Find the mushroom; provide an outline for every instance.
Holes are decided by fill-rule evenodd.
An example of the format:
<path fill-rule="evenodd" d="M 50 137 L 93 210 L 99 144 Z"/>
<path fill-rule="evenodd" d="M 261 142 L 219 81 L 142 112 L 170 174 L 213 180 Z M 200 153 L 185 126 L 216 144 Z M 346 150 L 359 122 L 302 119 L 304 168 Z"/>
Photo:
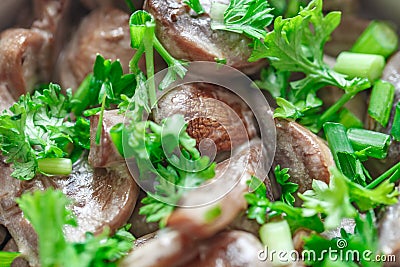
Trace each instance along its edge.
<path fill-rule="evenodd" d="M 160 124 L 162 119 L 175 114 L 182 114 L 188 123 L 187 131 L 190 136 L 196 139 L 198 146 L 204 138 L 210 139 L 216 144 L 217 152 L 224 151 L 228 151 L 237 146 L 250 139 L 256 135 L 256 127 L 253 114 L 244 101 L 234 94 L 224 88 L 214 85 L 202 83 L 185 84 L 169 92 L 158 101 L 158 112 L 153 119 Z"/>
<path fill-rule="evenodd" d="M 10 166 L 4 163 L 1 158 L 0 165 L 2 172 L 2 185 L 0 188 L 0 224 L 6 226 L 17 245 L 19 249 L 32 266 L 39 266 L 39 260 L 37 254 L 37 237 L 35 232 L 30 223 L 26 220 L 14 199 L 18 197 L 25 192 L 40 190 L 51 187 L 61 190 L 64 194 L 73 199 L 72 211 L 76 216 L 79 227 L 66 227 L 65 232 L 66 238 L 71 241 L 78 241 L 84 239 L 86 232 L 100 233 L 106 225 L 113 231 L 122 226 L 127 222 L 135 205 L 138 193 L 138 188 L 128 171 L 126 166 L 121 166 L 111 169 L 92 169 L 86 160 L 81 159 L 73 165 L 73 172 L 67 177 L 52 177 L 51 179 L 40 175 L 29 181 L 22 181 L 11 177 L 12 170 Z"/>
<path fill-rule="evenodd" d="M 7 90 L 15 100 L 21 95 L 32 91 L 37 83 L 42 82 L 47 82 L 50 80 L 58 49 L 54 39 L 59 33 L 61 29 L 60 24 L 67 8 L 68 1 L 35 1 L 35 6 L 39 15 L 39 19 L 34 22 L 31 29 L 26 29 L 18 28 L 5 30 L 0 37 L 0 88 L 1 96 L 6 95 L 5 91 Z"/>
<path fill-rule="evenodd" d="M 199 251 L 199 255 L 189 263 L 185 264 L 186 267 L 217 267 L 221 266 L 240 267 L 246 266 L 259 267 L 265 267 L 272 266 L 270 262 L 258 260 L 259 252 L 263 250 L 263 247 L 261 243 L 256 237 L 249 233 L 241 231 L 228 231 L 220 233 L 209 239 L 201 243 L 197 248 Z"/>
<path fill-rule="evenodd" d="M 239 69 L 247 73 L 253 73 L 260 69 L 266 63 L 262 61 L 251 63 L 247 61 L 251 53 L 249 45 L 252 41 L 240 34 L 223 31 L 215 31 L 211 30 L 211 23 L 210 12 L 212 0 L 199 0 L 206 12 L 199 16 L 185 4 L 184 1 L 170 0 L 149 0 L 145 2 L 144 9 L 154 16 L 156 23 L 156 35 L 165 48 L 176 58 L 192 61 L 214 61 L 217 59 L 225 59 L 228 65 Z M 230 4 L 228 0 L 223 0 L 218 3 Z"/>
<path fill-rule="evenodd" d="M 273 199 L 271 185 L 263 170 L 258 170 L 261 150 L 261 140 L 255 139 L 250 142 L 250 146 L 239 150 L 229 159 L 218 164 L 216 168 L 216 176 L 201 186 L 186 193 L 179 202 L 179 206 L 169 217 L 167 223 L 168 227 L 184 233 L 194 238 L 202 239 L 210 237 L 228 226 L 240 213 L 246 209 L 247 205 L 244 195 L 249 189 L 247 183 L 251 178 L 251 175 L 255 175 L 261 179 L 266 178 L 264 182 L 267 188 L 267 197 Z M 207 219 L 207 214 L 214 209 L 220 209 L 220 215 L 211 219 Z"/>
<path fill-rule="evenodd" d="M 61 83 L 64 88 L 71 88 L 75 90 L 88 74 L 92 72 L 97 53 L 101 54 L 104 58 L 114 60 L 119 59 L 124 69 L 124 72 L 128 72 L 129 61 L 132 57 L 134 53 L 130 46 L 129 15 L 121 10 L 111 7 L 103 7 L 95 10 L 85 17 L 80 24 L 78 29 L 74 35 L 72 40 L 60 58 L 58 74 L 60 77 Z"/>
<path fill-rule="evenodd" d="M 302 193 L 308 190 L 312 189 L 312 182 L 314 179 L 323 181 L 329 185 L 330 177 L 329 167 L 334 165 L 334 161 L 331 153 L 328 147 L 324 141 L 307 129 L 295 122 L 280 119 L 276 119 L 277 140 L 277 144 L 274 161 L 275 165 L 279 164 L 283 168 L 289 168 L 290 181 L 297 183 L 299 186 L 298 192 Z"/>
<path fill-rule="evenodd" d="M 102 168 L 116 166 L 124 164 L 124 158 L 120 154 L 114 144 L 111 137 L 110 131 L 113 126 L 119 123 L 123 123 L 124 119 L 124 114 L 119 114 L 118 110 L 107 110 L 109 111 L 104 111 L 102 125 L 102 131 L 100 140 L 100 144 L 96 144 L 96 137 L 100 114 L 91 115 L 90 120 L 90 150 L 88 158 L 89 162 L 92 166 L 96 168 L 98 167 Z"/>

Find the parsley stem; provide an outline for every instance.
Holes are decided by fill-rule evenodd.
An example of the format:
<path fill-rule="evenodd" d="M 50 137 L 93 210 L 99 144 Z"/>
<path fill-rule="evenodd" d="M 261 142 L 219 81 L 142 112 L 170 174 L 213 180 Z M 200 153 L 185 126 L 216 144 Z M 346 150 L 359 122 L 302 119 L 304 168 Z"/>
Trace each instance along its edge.
<path fill-rule="evenodd" d="M 334 104 L 325 111 L 321 116 L 318 121 L 318 124 L 319 128 L 326 122 L 330 120 L 332 116 L 333 116 L 350 100 L 354 97 L 356 93 L 352 92 L 347 92 L 343 95 L 342 95 L 340 99 Z"/>
<path fill-rule="evenodd" d="M 107 97 L 106 94 L 103 96 L 102 103 L 102 104 L 99 117 L 97 129 L 96 134 L 96 145 L 100 145 L 100 143 L 102 132 L 103 126 L 102 128 L 103 122 L 103 118 L 105 106 L 106 98 Z"/>
<path fill-rule="evenodd" d="M 55 175 L 67 175 L 71 173 L 72 171 L 72 163 L 71 159 L 67 158 L 45 158 L 43 159 L 38 159 L 38 167 L 40 171 L 41 172 L 46 174 Z"/>
<path fill-rule="evenodd" d="M 175 61 L 177 61 L 164 47 L 160 42 L 157 37 L 154 37 L 153 43 L 154 45 L 154 47 L 161 56 L 166 62 L 169 65 L 167 66 L 171 66 L 175 64 Z"/>
<path fill-rule="evenodd" d="M 154 31 L 155 29 L 155 24 L 152 24 L 148 23 L 145 34 L 143 40 L 144 47 L 145 51 L 146 67 L 147 78 L 148 90 L 149 99 L 150 103 L 150 107 L 153 108 L 153 104 L 154 106 L 156 102 L 156 91 L 154 77 L 154 54 L 153 45 L 155 37 Z"/>
<path fill-rule="evenodd" d="M 140 59 L 145 51 L 145 48 L 143 42 L 138 49 L 136 51 L 134 55 L 129 63 L 129 67 L 131 72 L 136 75 L 140 70 L 138 67 L 138 63 Z"/>
<path fill-rule="evenodd" d="M 400 171 L 400 162 L 399 162 L 393 166 L 388 170 L 380 176 L 378 177 L 372 182 L 365 187 L 368 189 L 373 189 L 389 177 L 393 175 L 394 176 L 398 176 L 398 175 Z M 390 181 L 390 182 L 394 182 L 391 178 Z"/>

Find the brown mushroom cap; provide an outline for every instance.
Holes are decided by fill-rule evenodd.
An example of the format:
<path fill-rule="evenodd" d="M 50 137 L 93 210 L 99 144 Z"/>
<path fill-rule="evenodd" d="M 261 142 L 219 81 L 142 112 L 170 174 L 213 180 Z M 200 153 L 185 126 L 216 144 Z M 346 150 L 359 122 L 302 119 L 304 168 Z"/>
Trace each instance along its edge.
<path fill-rule="evenodd" d="M 206 12 L 198 17 L 183 1 L 173 0 L 147 0 L 144 6 L 145 9 L 154 16 L 156 23 L 156 35 L 165 48 L 176 58 L 192 61 L 215 61 L 215 59 L 226 59 L 228 65 L 249 73 L 253 73 L 264 65 L 266 61 L 261 61 L 253 63 L 248 62 L 251 52 L 249 45 L 252 41 L 240 34 L 223 31 L 215 31 L 211 30 L 211 19 L 209 15 L 212 0 L 199 0 Z M 218 2 L 229 4 L 229 0 L 223 0 Z"/>
<path fill-rule="evenodd" d="M 299 192 L 302 193 L 312 188 L 312 182 L 314 179 L 323 181 L 329 184 L 330 178 L 329 166 L 334 166 L 334 160 L 328 147 L 324 141 L 307 129 L 296 122 L 278 119 L 276 119 L 277 140 L 277 144 L 274 162 L 275 165 L 279 164 L 283 168 L 289 168 L 289 173 L 291 176 L 290 181 L 299 184 Z"/>
<path fill-rule="evenodd" d="M 250 139 L 256 135 L 256 127 L 254 117 L 252 112 L 246 104 L 238 96 L 223 88 L 215 85 L 200 83 L 183 85 L 169 92 L 158 101 L 158 112 L 153 119 L 159 124 L 163 118 L 176 114 L 182 114 L 188 122 L 187 132 L 192 137 L 196 139 L 198 146 L 203 139 L 210 138 L 216 145 L 217 151 L 228 151 L 237 146 Z"/>

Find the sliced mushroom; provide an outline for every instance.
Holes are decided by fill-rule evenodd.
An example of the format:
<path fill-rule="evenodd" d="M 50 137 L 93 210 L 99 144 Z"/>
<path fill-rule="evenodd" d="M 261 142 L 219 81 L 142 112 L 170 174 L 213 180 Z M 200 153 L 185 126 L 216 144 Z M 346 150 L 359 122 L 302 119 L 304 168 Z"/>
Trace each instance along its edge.
<path fill-rule="evenodd" d="M 226 231 L 218 234 L 208 240 L 205 241 L 198 246 L 199 254 L 196 258 L 189 263 L 185 264 L 186 267 L 218 267 L 222 266 L 239 267 L 251 266 L 254 267 L 264 267 L 273 266 L 268 262 L 259 260 L 258 258 L 259 252 L 263 250 L 263 247 L 261 243 L 256 237 L 249 233 L 241 231 Z"/>
<path fill-rule="evenodd" d="M 67 49 L 62 54 L 59 64 L 60 68 L 59 73 L 61 84 L 66 88 L 72 88 L 74 91 L 87 75 L 93 71 L 93 66 L 97 53 L 101 54 L 104 58 L 114 60 L 118 59 L 120 60 L 125 73 L 128 72 L 129 61 L 132 57 L 134 52 L 130 46 L 129 15 L 122 11 L 112 7 L 96 9 L 84 18 Z"/>
<path fill-rule="evenodd" d="M 210 0 L 199 0 L 206 12 L 199 16 L 182 1 L 178 0 L 146 0 L 144 8 L 155 17 L 156 23 L 156 34 L 159 40 L 174 57 L 191 61 L 215 61 L 215 59 L 226 59 L 228 65 L 242 70 L 248 73 L 253 73 L 266 63 L 262 61 L 254 63 L 249 63 L 248 59 L 251 53 L 250 44 L 250 40 L 242 35 L 234 33 L 219 30 L 215 31 L 211 30 L 211 19 L 209 15 L 212 1 Z M 229 4 L 229 0 L 224 0 L 219 3 Z"/>
<path fill-rule="evenodd" d="M 169 229 L 165 229 L 157 234 L 157 237 L 149 240 L 138 248 L 134 249 L 131 253 L 121 260 L 119 264 L 120 267 L 128 267 L 132 266 L 143 267 L 154 267 L 177 266 L 184 266 L 183 264 L 196 256 L 197 252 L 195 249 L 195 245 L 192 240 L 178 231 Z"/>
<path fill-rule="evenodd" d="M 257 169 L 261 148 L 261 144 L 260 140 L 253 140 L 248 148 L 243 149 L 229 159 L 217 165 L 215 177 L 204 184 L 200 187 L 190 191 L 182 197 L 179 203 L 180 206 L 170 215 L 167 222 L 167 226 L 182 232 L 191 237 L 202 239 L 207 238 L 224 229 L 243 211 L 246 209 L 247 205 L 244 195 L 249 190 L 247 183 L 253 174 L 262 179 L 267 174 L 262 174 L 262 170 Z M 272 190 L 268 177 L 265 181 L 267 188 L 267 197 L 272 198 Z M 211 219 L 206 215 L 215 209 L 219 210 L 221 214 Z"/>
<path fill-rule="evenodd" d="M 158 232 L 153 232 L 142 236 L 138 238 L 134 241 L 135 243 L 134 242 L 135 249 L 142 246 L 148 242 L 154 239 L 158 238 Z"/>
<path fill-rule="evenodd" d="M 328 147 L 324 141 L 307 129 L 295 122 L 286 120 L 276 119 L 277 140 L 277 144 L 274 162 L 275 165 L 279 164 L 283 168 L 289 168 L 289 173 L 291 176 L 290 181 L 298 184 L 300 194 L 312 188 L 312 182 L 314 179 L 323 181 L 328 184 L 330 180 L 329 166 L 334 166 L 334 160 Z"/>
<path fill-rule="evenodd" d="M 40 1 L 39 10 L 40 18 L 34 22 L 31 29 L 10 29 L 1 33 L 0 40 L 0 87 L 7 89 L 14 99 L 17 99 L 20 95 L 33 90 L 35 84 L 39 82 L 49 82 L 53 69 L 53 65 L 55 61 L 56 48 L 54 40 L 56 36 L 68 1 Z"/>
<path fill-rule="evenodd" d="M 141 190 L 139 194 L 138 200 L 134 210 L 131 216 L 127 222 L 133 226 L 130 228 L 130 232 L 135 236 L 141 237 L 152 233 L 158 230 L 160 226 L 156 223 L 147 222 L 146 220 L 146 216 L 142 215 L 139 214 L 140 209 L 143 205 L 141 202 L 142 199 L 148 195 L 145 192 Z"/>
<path fill-rule="evenodd" d="M 15 100 L 13 96 L 9 91 L 6 85 L 6 84 L 2 83 L 4 84 L 0 84 L 0 113 L 4 112 L 3 111 L 8 109 L 14 104 Z"/>
<path fill-rule="evenodd" d="M 2 248 L 3 247 L 5 242 L 7 241 L 8 233 L 7 229 L 2 225 L 0 225 L 0 248 Z"/>
<path fill-rule="evenodd" d="M 130 216 L 136 202 L 138 192 L 138 188 L 125 166 L 121 166 L 117 168 L 109 170 L 103 169 L 92 169 L 85 160 L 81 160 L 74 164 L 72 174 L 67 177 L 50 177 L 39 176 L 29 181 L 23 181 L 10 177 L 12 171 L 11 167 L 1 161 L 0 164 L 2 171 L 2 185 L 0 188 L 0 223 L 7 227 L 7 228 L 17 244 L 20 252 L 29 260 L 30 265 L 35 266 L 39 266 L 39 261 L 37 257 L 37 236 L 31 225 L 25 218 L 16 203 L 15 198 L 19 197 L 24 193 L 51 187 L 62 190 L 62 192 L 75 201 L 71 209 L 77 217 L 79 228 L 66 227 L 65 232 L 67 239 L 73 241 L 78 241 L 84 238 L 86 232 L 100 233 L 106 225 L 113 231 L 125 224 Z"/>
<path fill-rule="evenodd" d="M 188 122 L 188 126 L 187 131 L 191 137 L 195 138 L 198 146 L 203 139 L 210 138 L 215 144 L 218 152 L 223 151 L 228 151 L 235 147 L 252 138 L 256 135 L 256 129 L 254 115 L 244 101 L 230 91 L 215 85 L 200 83 L 183 85 L 169 92 L 158 101 L 158 112 L 155 117 L 155 121 L 159 123 L 163 119 L 175 114 L 182 114 Z"/>
<path fill-rule="evenodd" d="M 400 259 L 400 235 L 397 230 L 399 226 L 400 218 L 400 203 L 395 204 L 395 205 L 388 207 L 384 215 L 380 220 L 379 225 L 379 242 L 381 251 L 386 255 L 395 255 L 397 261 L 393 263 L 393 265 L 388 264 L 384 266 L 398 266 Z"/>
<path fill-rule="evenodd" d="M 100 142 L 99 144 L 96 144 L 96 137 L 97 129 L 99 121 L 99 114 L 94 115 L 90 117 L 90 150 L 88 159 L 90 164 L 95 168 L 100 167 L 102 168 L 116 166 L 124 164 L 124 158 L 120 154 L 114 144 L 111 138 L 110 131 L 113 126 L 119 123 L 123 123 L 124 119 L 124 115 L 118 113 L 118 110 L 110 110 L 104 112 L 103 116 L 102 127 L 102 132 Z"/>

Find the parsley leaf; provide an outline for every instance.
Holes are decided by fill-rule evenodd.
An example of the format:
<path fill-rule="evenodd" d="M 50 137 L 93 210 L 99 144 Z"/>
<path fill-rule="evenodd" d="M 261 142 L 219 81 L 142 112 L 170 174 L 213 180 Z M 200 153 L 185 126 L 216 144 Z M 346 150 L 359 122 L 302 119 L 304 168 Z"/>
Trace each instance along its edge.
<path fill-rule="evenodd" d="M 28 94 L 20 97 L 19 101 L 14 104 L 9 110 L 0 115 L 0 148 L 7 162 L 13 163 L 14 172 L 12 174 L 13 177 L 24 180 L 32 179 L 39 170 L 38 165 L 38 160 L 49 158 L 62 158 L 68 156 L 67 149 L 68 144 L 74 143 L 78 147 L 85 147 L 82 137 L 77 135 L 79 131 L 69 119 L 71 93 L 68 89 L 66 95 L 61 94 L 61 87 L 55 84 L 51 84 L 42 92 L 36 91 L 32 96 Z"/>
<path fill-rule="evenodd" d="M 140 174 L 140 179 L 147 179 L 154 178 L 154 191 L 148 193 L 148 196 L 142 200 L 143 206 L 138 213 L 145 215 L 148 222 L 160 222 L 160 227 L 164 226 L 167 218 L 174 209 L 174 206 L 185 192 L 191 188 L 198 186 L 206 180 L 215 176 L 215 163 L 210 163 L 209 157 L 202 157 L 196 147 L 196 141 L 187 134 L 186 129 L 187 125 L 182 115 L 174 115 L 162 121 L 161 125 L 148 121 L 135 122 L 127 126 L 125 130 L 129 139 L 128 144 L 130 150 L 136 161 Z"/>
<path fill-rule="evenodd" d="M 332 229 L 338 226 L 342 218 L 354 218 L 357 213 L 356 209 L 351 204 L 348 187 L 346 181 L 334 175 L 329 186 L 322 181 L 314 180 L 312 185 L 313 189 L 298 195 L 305 202 L 302 204 L 304 215 L 309 216 L 321 213 L 326 215 L 324 222 L 325 229 Z"/>
<path fill-rule="evenodd" d="M 299 197 L 303 200 L 304 214 L 307 216 L 320 213 L 326 215 L 324 222 L 325 227 L 328 229 L 336 228 L 342 218 L 355 218 L 357 213 L 355 208 L 350 204 L 353 203 L 362 211 L 370 210 L 381 205 L 394 205 L 398 200 L 399 192 L 395 189 L 395 185 L 388 180 L 386 180 L 375 188 L 373 189 L 368 189 L 356 183 L 351 181 L 338 170 L 335 167 L 330 169 L 332 175 L 331 182 L 329 186 L 320 181 L 314 180 L 313 183 L 313 190 L 306 191 L 304 194 L 299 194 Z"/>
<path fill-rule="evenodd" d="M 264 183 L 255 177 L 253 176 L 251 180 L 247 182 L 250 188 L 254 192 L 245 194 L 245 198 L 248 204 L 247 215 L 248 219 L 254 219 L 261 225 L 266 223 L 268 217 L 272 217 L 280 215 L 288 222 L 292 232 L 294 232 L 300 228 L 306 228 L 321 232 L 325 229 L 318 215 L 314 214 L 310 216 L 304 216 L 303 212 L 301 208 L 296 208 L 281 201 L 270 202 L 266 194 L 266 187 Z"/>
<path fill-rule="evenodd" d="M 371 251 L 371 255 L 369 255 L 369 259 L 373 259 L 378 253 L 379 247 L 377 231 L 375 224 L 375 217 L 373 211 L 369 211 L 363 219 L 359 214 L 355 219 L 356 225 L 354 230 L 354 234 L 347 233 L 342 227 L 341 231 L 341 235 L 342 236 L 328 240 L 316 234 L 312 234 L 304 239 L 305 243 L 304 248 L 306 250 L 315 252 L 315 255 L 320 255 L 325 257 L 323 258 L 313 259 L 310 257 L 305 259 L 305 264 L 313 266 L 335 266 L 332 257 L 327 256 L 330 255 L 322 252 L 325 251 L 336 251 L 338 255 L 347 255 L 347 257 L 338 257 L 336 263 L 339 266 L 364 266 L 369 267 L 382 266 L 382 264 L 374 261 L 369 260 L 365 256 L 367 251 Z M 344 244 L 339 247 L 338 244 Z"/>
<path fill-rule="evenodd" d="M 289 75 L 290 77 L 290 72 L 282 71 L 278 71 L 274 68 L 271 66 L 267 67 L 269 68 L 263 68 L 261 71 L 260 76 L 260 80 L 256 81 L 255 84 L 261 89 L 266 90 L 275 98 L 279 97 L 284 98 L 287 96 L 288 83 Z"/>
<path fill-rule="evenodd" d="M 199 0 L 187 0 L 183 2 L 186 4 L 192 9 L 199 15 L 203 14 L 204 12 L 205 14 L 205 11 L 201 4 Z"/>
<path fill-rule="evenodd" d="M 71 243 L 66 240 L 63 231 L 65 225 L 77 226 L 77 222 L 71 211 L 65 207 L 71 203 L 60 190 L 47 189 L 46 191 L 37 191 L 32 193 L 26 193 L 16 200 L 25 216 L 30 221 L 38 236 L 39 259 L 42 267 L 58 266 L 74 266 L 78 267 L 101 266 L 115 266 L 115 262 L 130 251 L 133 246 L 133 236 L 124 228 L 118 230 L 114 236 L 109 238 L 107 230 L 95 237 L 92 233 L 88 233 L 84 242 L 76 243 Z"/>
<path fill-rule="evenodd" d="M 290 175 L 288 174 L 289 168 L 287 168 L 281 169 L 280 165 L 277 165 L 274 170 L 276 180 L 281 186 L 282 191 L 281 200 L 282 201 L 287 204 L 293 206 L 295 199 L 293 195 L 292 194 L 296 192 L 298 190 L 299 186 L 299 185 L 295 183 L 289 182 L 287 181 L 290 179 Z"/>
<path fill-rule="evenodd" d="M 269 7 L 268 1 L 262 0 L 231 0 L 229 5 L 223 15 L 223 21 L 216 20 L 212 20 L 211 27 L 214 30 L 222 30 L 229 31 L 246 35 L 248 37 L 256 39 L 263 39 L 267 33 L 266 27 L 273 21 L 273 15 L 269 13 L 274 9 L 270 8 Z"/>
<path fill-rule="evenodd" d="M 298 15 L 292 18 L 283 19 L 282 17 L 276 18 L 274 22 L 274 30 L 266 35 L 264 42 L 256 40 L 253 53 L 249 61 L 256 61 L 262 58 L 268 58 L 273 66 L 280 71 L 301 72 L 305 74 L 305 78 L 290 83 L 295 93 L 295 97 L 304 97 L 311 91 L 315 91 L 327 85 L 333 85 L 348 91 L 357 91 L 368 88 L 371 85 L 367 79 L 355 78 L 349 81 L 345 76 L 334 71 L 325 64 L 323 60 L 323 48 L 325 44 L 329 39 L 332 32 L 339 25 L 341 16 L 340 12 L 331 12 L 324 16 L 322 12 L 322 0 L 313 0 L 307 7 L 300 11 Z"/>

